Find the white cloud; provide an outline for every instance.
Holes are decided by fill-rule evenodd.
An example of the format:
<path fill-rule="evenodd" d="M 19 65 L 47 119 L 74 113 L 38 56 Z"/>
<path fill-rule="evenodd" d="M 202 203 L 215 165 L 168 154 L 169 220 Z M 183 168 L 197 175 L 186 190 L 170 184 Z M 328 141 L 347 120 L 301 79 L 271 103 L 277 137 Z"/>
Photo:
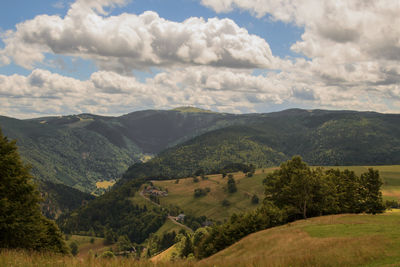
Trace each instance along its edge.
<path fill-rule="evenodd" d="M 277 59 L 273 57 L 268 43 L 263 39 L 257 36 L 249 34 L 246 29 L 241 28 L 230 19 L 219 19 L 215 18 L 207 20 L 193 17 L 188 19 L 181 23 L 166 20 L 159 17 L 157 13 L 148 11 L 138 15 L 124 13 L 117 16 L 106 16 L 105 6 L 125 4 L 124 0 L 79 0 L 73 4 L 65 17 L 42 15 L 18 24 L 15 31 L 8 31 L 2 39 L 6 46 L 0 53 L 3 64 L 10 63 L 10 59 L 24 68 L 32 68 L 37 62 L 43 62 L 46 53 L 60 54 L 80 57 L 94 60 L 100 69 L 122 72 L 129 72 L 135 69 L 144 69 L 153 66 L 196 65 L 207 65 L 237 68 L 273 68 Z"/>
<path fill-rule="evenodd" d="M 387 105 L 395 107 L 398 100 L 399 86 L 387 85 L 380 85 L 368 91 L 359 86 L 353 86 L 351 90 L 345 90 L 341 87 L 336 85 L 326 85 L 323 80 L 313 77 L 314 73 L 307 70 L 301 73 L 295 72 L 270 72 L 263 75 L 253 76 L 250 71 L 245 72 L 234 69 L 207 67 L 187 67 L 170 69 L 146 80 L 146 82 L 139 82 L 135 77 L 122 75 L 107 71 L 100 71 L 93 73 L 89 79 L 84 81 L 62 76 L 45 70 L 35 69 L 29 76 L 15 75 L 8 76 L 0 75 L 0 102 L 9 104 L 0 106 L 0 114 L 8 116 L 23 118 L 59 114 L 93 113 L 109 115 L 127 113 L 132 111 L 153 108 L 171 108 L 179 106 L 195 106 L 225 112 L 260 112 L 272 107 L 279 108 L 300 106 L 314 108 L 354 109 L 363 110 L 390 111 Z M 313 79 L 313 83 L 308 82 Z"/>
<path fill-rule="evenodd" d="M 125 0 L 79 0 L 73 4 L 65 17 L 43 15 L 17 25 L 16 30 L 6 32 L 2 37 L 6 47 L 0 53 L 0 63 L 7 64 L 14 62 L 26 68 L 34 69 L 29 76 L 14 75 L 10 76 L 0 75 L 0 102 L 8 104 L 0 106 L 0 113 L 11 116 L 31 117 L 43 114 L 62 114 L 86 112 L 104 114 L 119 114 L 147 108 L 168 108 L 185 105 L 192 105 L 224 112 L 244 112 L 267 111 L 270 107 L 279 108 L 294 107 L 372 110 L 386 112 L 399 109 L 400 89 L 400 23 L 400 2 L 385 0 L 368 1 L 266 0 L 203 0 L 202 3 L 218 12 L 228 12 L 236 8 L 247 10 L 259 18 L 266 16 L 304 28 L 303 37 L 292 45 L 291 49 L 307 57 L 282 60 L 273 56 L 267 42 L 258 36 L 252 35 L 229 19 L 215 19 L 190 18 L 180 23 L 165 20 L 152 11 L 137 15 L 123 13 L 117 16 L 109 16 L 109 8 L 125 4 Z M 95 61 L 100 70 L 92 74 L 88 80 L 82 81 L 34 68 L 35 64 L 45 60 L 46 53 L 75 56 Z M 142 82 L 128 75 L 134 69 L 144 69 L 155 66 L 162 72 Z M 261 75 L 252 75 L 253 68 L 276 69 Z"/>
<path fill-rule="evenodd" d="M 372 102 L 380 102 L 379 97 L 384 98 L 386 94 L 396 95 L 397 89 L 400 83 L 400 26 L 400 2 L 388 0 L 357 0 L 353 1 L 339 0 L 320 1 L 316 0 L 222 0 L 202 0 L 203 5 L 207 6 L 218 12 L 228 12 L 234 9 L 246 10 L 260 18 L 265 16 L 304 28 L 304 32 L 300 40 L 294 43 L 291 48 L 295 52 L 307 56 L 308 60 L 296 59 L 293 63 L 281 64 L 281 69 L 294 84 L 301 78 L 301 83 L 307 88 L 314 88 L 312 94 L 310 89 L 295 91 L 295 95 L 312 98 L 319 99 L 319 104 L 326 106 L 332 101 L 331 105 L 350 107 L 354 98 L 358 96 L 358 103 L 365 103 L 369 97 L 376 97 Z M 318 88 L 312 86 L 318 83 Z M 380 105 L 379 110 L 385 109 Z M 339 94 L 335 99 L 334 94 Z M 353 108 L 360 106 L 356 104 Z"/>

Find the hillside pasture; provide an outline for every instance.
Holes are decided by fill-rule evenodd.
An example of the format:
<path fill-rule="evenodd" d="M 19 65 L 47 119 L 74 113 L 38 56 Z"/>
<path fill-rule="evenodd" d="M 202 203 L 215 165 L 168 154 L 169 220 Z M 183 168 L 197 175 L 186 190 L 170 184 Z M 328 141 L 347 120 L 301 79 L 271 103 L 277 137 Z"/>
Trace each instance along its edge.
<path fill-rule="evenodd" d="M 166 180 L 162 181 L 158 180 L 152 181 L 155 186 L 168 190 L 168 196 L 164 197 L 160 197 L 160 205 L 166 207 L 170 205 L 178 206 L 186 213 L 196 216 L 200 216 L 204 215 L 211 219 L 222 221 L 229 218 L 234 213 L 240 213 L 257 207 L 257 205 L 251 204 L 251 198 L 254 194 L 258 196 L 261 204 L 264 197 L 264 187 L 262 183 L 267 174 L 278 168 L 272 168 L 258 169 L 253 177 L 247 177 L 241 172 L 233 174 L 237 187 L 237 192 L 231 194 L 226 191 L 227 177 L 223 178 L 221 174 L 208 175 L 208 180 L 203 180 L 198 176 L 199 183 L 194 182 L 192 177 L 180 179 L 178 183 L 174 180 Z M 336 168 L 341 170 L 348 169 L 353 171 L 358 175 L 368 171 L 368 168 L 373 168 L 379 171 L 384 184 L 382 189 L 384 200 L 395 200 L 400 201 L 400 165 L 390 165 L 386 166 L 324 166 L 323 169 Z M 210 188 L 210 192 L 205 196 L 194 198 L 194 190 L 197 188 L 206 188 Z M 223 206 L 221 202 L 225 199 L 230 202 L 230 206 Z"/>
<path fill-rule="evenodd" d="M 400 212 L 390 212 L 380 215 L 340 215 L 326 216 L 303 220 L 251 234 L 228 248 L 200 262 L 199 265 L 212 266 L 341 266 L 397 266 L 400 261 L 400 229 L 398 225 L 400 218 Z"/>
<path fill-rule="evenodd" d="M 192 178 L 187 178 L 179 179 L 179 183 L 176 183 L 176 180 L 152 181 L 154 185 L 168 190 L 168 196 L 164 197 L 160 197 L 160 202 L 161 206 L 167 206 L 171 205 L 178 206 L 186 213 L 196 216 L 200 216 L 204 215 L 208 218 L 221 221 L 229 218 L 232 213 L 240 213 L 250 209 L 254 209 L 258 206 L 251 203 L 251 198 L 255 193 L 262 202 L 264 191 L 262 184 L 262 180 L 266 177 L 264 173 L 270 172 L 275 168 L 269 168 L 263 173 L 259 169 L 253 177 L 247 177 L 241 172 L 233 174 L 237 188 L 237 192 L 231 194 L 226 191 L 228 177 L 222 178 L 222 174 L 208 175 L 208 179 L 203 180 L 199 177 L 199 182 L 194 182 Z M 210 188 L 210 192 L 205 196 L 194 198 L 194 190 L 198 188 L 206 188 Z M 225 207 L 222 203 L 225 200 L 229 201 L 230 205 Z"/>

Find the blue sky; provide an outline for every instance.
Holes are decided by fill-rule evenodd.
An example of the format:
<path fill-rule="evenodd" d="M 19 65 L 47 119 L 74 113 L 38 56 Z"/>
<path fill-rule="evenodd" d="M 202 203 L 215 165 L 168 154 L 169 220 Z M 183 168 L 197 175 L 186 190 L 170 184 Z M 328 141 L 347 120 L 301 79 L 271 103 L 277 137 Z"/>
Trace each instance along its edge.
<path fill-rule="evenodd" d="M 394 26 L 399 20 L 396 11 L 400 11 L 400 4 L 383 0 L 366 5 L 342 1 L 226 0 L 147 0 L 70 0 L 48 1 L 15 0 L 0 4 L 0 87 L 1 115 L 22 118 L 88 112 L 109 115 L 117 115 L 137 110 L 152 108 L 170 109 L 179 106 L 194 106 L 224 112 L 242 113 L 251 112 L 267 112 L 291 108 L 311 108 L 371 110 L 399 113 L 400 87 L 400 42 L 400 31 Z"/>

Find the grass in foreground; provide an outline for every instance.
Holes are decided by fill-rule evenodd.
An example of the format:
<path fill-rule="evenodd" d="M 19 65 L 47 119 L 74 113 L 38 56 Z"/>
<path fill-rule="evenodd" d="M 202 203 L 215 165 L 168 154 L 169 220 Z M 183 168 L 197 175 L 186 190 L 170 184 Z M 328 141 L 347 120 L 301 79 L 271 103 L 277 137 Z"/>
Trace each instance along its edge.
<path fill-rule="evenodd" d="M 33 252 L 14 250 L 0 250 L 0 267 L 13 267 L 38 266 L 51 267 L 55 266 L 68 267 L 118 267 L 122 266 L 131 267 L 145 267 L 158 266 L 162 267 L 175 266 L 173 267 L 193 266 L 193 263 L 184 261 L 168 262 L 160 262 L 156 264 L 146 260 L 139 261 L 132 258 L 126 258 L 118 257 L 109 259 L 88 257 L 83 258 L 59 255 L 55 254 Z"/>
<path fill-rule="evenodd" d="M 36 253 L 31 253 L 24 251 L 4 250 L 0 252 L 0 266 L 111 266 L 172 266 L 176 267 L 185 266 L 301 266 L 398 266 L 400 262 L 400 212 L 395 210 L 381 215 L 357 215 L 351 214 L 326 216 L 303 220 L 251 234 L 228 248 L 208 258 L 198 262 L 192 261 L 181 261 L 169 262 L 164 256 L 171 254 L 173 250 L 149 261 L 145 260 L 138 261 L 134 259 L 124 258 L 105 259 L 89 257 L 82 258 Z"/>
<path fill-rule="evenodd" d="M 400 263 L 400 229 L 398 225 L 400 218 L 400 212 L 388 212 L 387 214 L 377 215 L 341 215 L 327 216 L 298 221 L 287 225 L 269 229 L 252 234 L 244 238 L 230 247 L 202 261 L 205 265 L 226 266 L 354 266 L 387 266 Z"/>

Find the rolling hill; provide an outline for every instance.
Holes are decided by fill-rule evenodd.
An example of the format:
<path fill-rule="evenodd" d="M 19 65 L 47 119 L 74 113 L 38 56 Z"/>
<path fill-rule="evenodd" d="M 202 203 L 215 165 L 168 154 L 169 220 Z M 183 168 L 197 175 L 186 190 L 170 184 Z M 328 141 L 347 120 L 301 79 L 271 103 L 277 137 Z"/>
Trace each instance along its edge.
<path fill-rule="evenodd" d="M 306 220 L 302 220 L 292 223 L 258 232 L 250 235 L 222 251 L 198 263 L 202 266 L 397 266 L 400 261 L 400 233 L 396 225 L 400 217 L 399 212 L 395 211 L 380 215 L 339 215 L 318 217 Z"/>
<path fill-rule="evenodd" d="M 400 115 L 366 112 L 344 111 L 309 110 L 294 109 L 271 113 L 238 115 L 212 112 L 189 107 L 170 110 L 148 110 L 135 112 L 117 117 L 109 117 L 87 114 L 20 120 L 0 116 L 0 127 L 9 139 L 16 139 L 22 158 L 33 167 L 32 172 L 38 179 L 61 183 L 88 192 L 95 190 L 95 182 L 119 178 L 129 166 L 124 178 L 144 177 L 149 178 L 172 178 L 189 176 L 199 168 L 211 173 L 229 163 L 251 163 L 259 167 L 275 166 L 294 155 L 300 155 L 311 165 L 367 165 L 396 164 L 400 163 Z M 140 163 L 158 154 L 158 156 L 144 164 Z"/>
<path fill-rule="evenodd" d="M 168 179 L 193 175 L 197 170 L 202 169 L 207 173 L 213 173 L 230 163 L 238 163 L 253 164 L 259 168 L 275 166 L 295 155 L 300 155 L 309 165 L 387 165 L 400 163 L 400 115 L 383 114 L 368 112 L 307 110 L 289 110 L 280 112 L 265 114 L 247 114 L 246 124 L 239 124 L 208 132 L 162 152 L 156 157 L 145 163 L 138 163 L 131 166 L 124 175 L 125 179 L 139 178 Z"/>
<path fill-rule="evenodd" d="M 189 139 L 204 132 L 226 126 L 237 116 L 229 114 L 218 114 L 197 109 L 181 108 L 176 110 L 164 111 L 151 110 L 135 112 L 118 117 L 107 117 L 88 114 L 21 120 L 0 116 L 0 127 L 5 135 L 10 139 L 16 139 L 19 151 L 24 161 L 32 166 L 32 172 L 35 177 L 41 180 L 46 180 L 71 186 L 83 191 L 92 192 L 97 181 L 116 179 L 132 164 L 150 157 L 168 147 Z"/>
<path fill-rule="evenodd" d="M 222 178 L 222 174 L 208 175 L 208 180 L 199 178 L 199 182 L 194 182 L 191 177 L 177 180 L 154 180 L 150 182 L 155 186 L 168 191 L 168 195 L 159 197 L 160 206 L 152 204 L 141 196 L 140 192 L 143 188 L 143 183 L 150 183 L 147 181 L 134 179 L 122 185 L 116 186 L 109 192 L 97 198 L 59 221 L 61 228 L 65 231 L 73 233 L 88 233 L 91 227 L 98 234 L 102 234 L 105 228 L 110 227 L 119 235 L 129 233 L 130 229 L 127 225 L 146 228 L 148 237 L 151 233 L 163 234 L 160 231 L 169 231 L 172 226 L 165 216 L 159 218 L 151 230 L 134 218 L 156 218 L 156 214 L 161 215 L 176 209 L 192 217 L 198 217 L 205 216 L 215 222 L 224 222 L 234 213 L 239 214 L 259 207 L 251 202 L 252 195 L 257 195 L 261 204 L 264 197 L 264 187 L 262 183 L 267 174 L 276 168 L 258 169 L 253 177 L 247 177 L 241 172 L 233 174 L 237 187 L 237 193 L 228 193 L 226 189 L 227 178 Z M 400 200 L 400 165 L 393 166 L 373 166 L 379 171 L 384 183 L 382 190 L 386 200 Z M 340 166 L 334 168 L 354 170 L 357 175 L 368 170 L 369 166 Z M 204 189 L 208 187 L 211 191 L 204 196 L 194 197 L 194 191 L 198 188 Z M 228 201 L 229 205 L 223 205 L 224 199 Z M 141 235 L 139 240 L 143 241 L 146 237 Z"/>

